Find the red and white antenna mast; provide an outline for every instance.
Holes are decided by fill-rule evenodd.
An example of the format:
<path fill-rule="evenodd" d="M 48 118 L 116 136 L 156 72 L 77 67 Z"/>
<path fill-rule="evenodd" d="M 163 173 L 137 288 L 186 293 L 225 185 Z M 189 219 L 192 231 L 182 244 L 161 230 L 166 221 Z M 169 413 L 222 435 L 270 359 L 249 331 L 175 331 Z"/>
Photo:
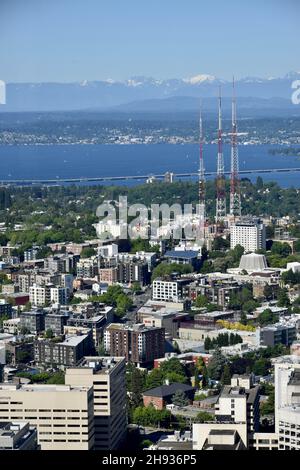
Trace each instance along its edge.
<path fill-rule="evenodd" d="M 217 194 L 216 199 L 216 222 L 219 222 L 225 218 L 226 214 L 226 185 L 224 171 L 224 163 L 222 139 L 222 114 L 221 91 L 221 87 L 219 90 L 218 122 L 218 144 L 217 167 L 216 190 Z"/>
<path fill-rule="evenodd" d="M 241 196 L 240 189 L 239 166 L 238 146 L 237 141 L 237 128 L 236 105 L 235 82 L 233 77 L 233 85 L 232 108 L 232 128 L 231 151 L 231 170 L 230 193 L 230 214 L 235 217 L 241 216 Z"/>

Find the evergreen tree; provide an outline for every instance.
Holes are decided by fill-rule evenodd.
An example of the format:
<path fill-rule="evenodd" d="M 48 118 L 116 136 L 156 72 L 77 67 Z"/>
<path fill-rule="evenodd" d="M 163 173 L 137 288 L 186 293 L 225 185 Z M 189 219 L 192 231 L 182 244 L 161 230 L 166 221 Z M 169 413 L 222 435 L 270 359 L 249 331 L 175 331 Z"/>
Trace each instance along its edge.
<path fill-rule="evenodd" d="M 207 368 L 205 363 L 202 357 L 199 357 L 197 361 L 196 362 L 195 367 L 196 371 L 195 372 L 195 376 L 201 375 L 201 387 L 204 388 L 207 386 L 208 382 L 208 377 Z"/>
<path fill-rule="evenodd" d="M 162 385 L 164 381 L 164 375 L 161 369 L 159 368 L 154 368 L 148 375 L 146 381 L 146 390 L 151 389 Z"/>
<path fill-rule="evenodd" d="M 189 404 L 189 400 L 187 398 L 185 394 L 182 390 L 177 390 L 174 394 L 172 398 L 172 403 L 177 406 L 181 407 L 186 406 Z"/>
<path fill-rule="evenodd" d="M 278 292 L 277 298 L 278 300 L 278 306 L 281 307 L 289 307 L 290 305 L 290 301 L 288 296 L 287 289 L 283 288 L 285 289 L 280 289 Z"/>
<path fill-rule="evenodd" d="M 229 364 L 225 364 L 224 368 L 222 373 L 221 380 L 222 385 L 230 385 L 231 381 L 231 373 Z"/>
<path fill-rule="evenodd" d="M 216 380 L 220 380 L 224 367 L 227 362 L 226 358 L 223 356 L 219 348 L 216 348 L 214 352 L 211 360 L 207 368 L 208 375 L 211 379 Z"/>
<path fill-rule="evenodd" d="M 131 403 L 134 408 L 141 406 L 143 402 L 142 393 L 144 389 L 145 383 L 145 377 L 144 373 L 137 368 L 135 367 L 132 372 L 131 377 Z"/>
<path fill-rule="evenodd" d="M 210 351 L 208 350 L 212 349 L 212 342 L 210 338 L 210 337 L 207 336 L 205 339 L 204 343 L 204 347 L 205 351 Z"/>

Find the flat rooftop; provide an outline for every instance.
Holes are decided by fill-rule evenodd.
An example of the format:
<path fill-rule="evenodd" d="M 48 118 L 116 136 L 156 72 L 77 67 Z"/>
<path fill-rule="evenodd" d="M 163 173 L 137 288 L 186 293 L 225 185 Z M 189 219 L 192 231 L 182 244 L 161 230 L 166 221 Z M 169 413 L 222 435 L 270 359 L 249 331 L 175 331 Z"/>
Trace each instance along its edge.
<path fill-rule="evenodd" d="M 76 346 L 86 339 L 89 336 L 87 335 L 79 335 L 75 336 L 71 336 L 66 338 L 63 342 L 57 343 L 55 344 L 58 344 L 70 346 Z"/>
<path fill-rule="evenodd" d="M 108 331 L 112 330 L 129 331 L 146 332 L 148 331 L 162 329 L 158 327 L 149 326 L 145 326 L 143 323 L 133 324 L 121 324 L 113 323 L 115 324 L 111 324 L 105 329 Z"/>
<path fill-rule="evenodd" d="M 124 357 L 94 356 L 86 356 L 81 360 L 77 366 L 73 366 L 68 368 L 68 370 L 83 369 L 89 369 L 93 370 L 93 374 L 108 374 L 116 367 L 122 362 L 124 361 Z"/>
<path fill-rule="evenodd" d="M 88 391 L 91 387 L 81 386 L 77 386 L 49 384 L 21 384 L 23 385 L 0 383 L 0 392 L 10 391 L 25 392 L 56 392 L 54 393 L 61 392 L 74 393 L 84 391 Z"/>
<path fill-rule="evenodd" d="M 234 387 L 230 385 L 225 385 L 221 393 L 220 398 L 233 397 L 245 397 L 246 393 L 244 388 L 242 387 Z"/>
<path fill-rule="evenodd" d="M 232 315 L 236 312 L 232 311 L 212 311 L 214 312 L 209 312 L 198 314 L 197 314 L 194 316 L 198 319 L 200 319 L 203 317 L 207 317 L 214 318 L 214 317 L 223 316 Z"/>

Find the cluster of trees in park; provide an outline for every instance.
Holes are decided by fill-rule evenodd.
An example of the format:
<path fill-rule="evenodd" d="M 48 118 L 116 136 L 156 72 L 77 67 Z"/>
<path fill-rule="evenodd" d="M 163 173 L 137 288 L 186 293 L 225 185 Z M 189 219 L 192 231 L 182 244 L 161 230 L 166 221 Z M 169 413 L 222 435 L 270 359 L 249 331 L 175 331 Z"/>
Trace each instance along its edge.
<path fill-rule="evenodd" d="M 97 255 L 97 253 L 95 249 L 91 247 L 84 247 L 81 252 L 80 254 L 80 258 L 85 259 L 85 258 L 89 258 Z"/>
<path fill-rule="evenodd" d="M 173 263 L 169 263 L 165 261 L 163 261 L 154 268 L 152 274 L 152 281 L 153 281 L 157 278 L 168 278 L 172 273 L 185 274 L 191 273 L 193 270 L 191 266 L 189 265 L 184 265 Z"/>
<path fill-rule="evenodd" d="M 115 315 L 121 318 L 132 308 L 133 304 L 133 300 L 129 296 L 129 295 L 124 293 L 121 286 L 117 285 L 109 286 L 108 291 L 101 295 L 95 295 L 90 297 L 89 300 L 91 302 L 98 302 L 103 303 L 107 305 L 115 307 Z M 78 298 L 74 297 L 73 298 L 70 303 L 73 304 L 78 304 L 84 302 L 84 301 Z"/>
<path fill-rule="evenodd" d="M 252 372 L 256 375 L 266 376 L 271 368 L 271 358 L 280 356 L 289 353 L 289 348 L 286 348 L 283 344 L 279 344 L 273 347 L 262 348 L 256 351 L 247 353 L 242 356 L 235 356 L 228 359 L 222 354 L 219 348 L 216 348 L 213 353 L 212 358 L 207 367 L 207 373 L 209 378 L 213 380 L 219 381 L 223 384 L 230 383 L 230 379 L 233 374 L 239 374 L 239 375 Z"/>
<path fill-rule="evenodd" d="M 222 347 L 234 345 L 243 342 L 242 337 L 236 333 L 237 334 L 233 333 L 228 334 L 227 332 L 225 333 L 221 333 L 215 338 L 206 337 L 204 343 L 204 348 L 207 352 L 208 351 L 217 347 Z"/>
<path fill-rule="evenodd" d="M 268 374 L 268 372 L 271 367 L 271 363 L 270 358 L 277 357 L 283 355 L 289 354 L 289 348 L 281 344 L 277 344 L 276 346 L 272 347 L 262 348 L 256 351 L 246 353 L 242 357 L 238 356 L 233 357 L 230 359 L 231 365 L 231 372 L 234 374 L 241 374 L 253 372 L 256 375 L 260 375 L 264 376 Z"/>
<path fill-rule="evenodd" d="M 241 310 L 241 323 L 248 324 L 254 322 L 247 322 L 247 318 L 246 315 L 253 312 L 253 311 L 260 306 L 260 299 L 253 299 L 253 289 L 251 285 L 244 285 L 241 291 L 231 294 L 229 303 L 228 308 L 235 310 Z M 283 307 L 290 307 L 290 302 L 286 288 L 280 288 L 274 291 L 271 286 L 266 285 L 264 289 L 264 297 L 268 299 L 272 298 L 276 298 L 278 302 L 278 306 Z M 264 317 L 267 315 L 263 315 L 262 319 Z"/>
<path fill-rule="evenodd" d="M 270 324 L 275 323 L 278 321 L 278 317 L 277 315 L 273 313 L 271 309 L 265 309 L 264 311 L 260 313 L 257 319 L 257 322 L 261 327 Z"/>
<path fill-rule="evenodd" d="M 206 311 L 209 312 L 218 311 L 222 311 L 223 309 L 223 307 L 217 304 L 209 302 L 208 298 L 204 295 L 202 294 L 198 294 L 197 298 L 195 299 L 194 304 L 195 307 L 200 309 L 205 308 Z M 190 312 L 191 316 L 193 313 L 194 312 Z M 195 314 L 197 313 L 196 311 Z"/>
<path fill-rule="evenodd" d="M 125 294 L 121 286 L 116 284 L 108 287 L 107 292 L 101 295 L 97 296 L 92 296 L 90 299 L 91 302 L 99 302 L 115 307 L 115 312 L 117 316 L 121 317 L 125 315 L 133 306 L 133 302 L 129 295 Z M 70 302 L 77 303 L 77 299 L 75 298 Z"/>
<path fill-rule="evenodd" d="M 230 296 L 228 307 L 230 309 L 236 310 L 240 310 L 246 313 L 250 313 L 260 305 L 259 302 L 253 299 L 253 288 L 251 284 L 244 284 L 241 290 L 237 292 L 233 292 Z"/>
<path fill-rule="evenodd" d="M 234 249 L 228 250 L 228 244 L 223 238 L 219 237 L 215 240 L 213 246 L 213 250 L 208 253 L 207 259 L 205 259 L 200 270 L 201 273 L 218 272 L 226 272 L 227 269 L 237 267 L 239 266 L 240 259 L 244 252 L 244 248 L 239 245 L 237 245 Z M 219 251 L 215 248 L 218 247 Z M 227 251 L 225 252 L 225 248 Z"/>
<path fill-rule="evenodd" d="M 285 268 L 287 263 L 292 262 L 300 261 L 300 239 L 295 245 L 295 252 L 296 253 L 292 254 L 292 250 L 289 244 L 285 242 L 282 243 L 277 241 L 272 242 L 270 251 L 264 251 L 260 250 L 259 252 L 266 255 L 267 262 L 270 267 L 279 268 Z"/>
<path fill-rule="evenodd" d="M 151 404 L 146 407 L 140 406 L 136 407 L 133 411 L 132 416 L 132 422 L 141 426 L 152 426 L 156 427 L 157 426 L 165 428 L 169 428 L 171 423 L 172 415 L 170 411 L 165 409 L 160 410 L 155 409 L 153 405 Z"/>
<path fill-rule="evenodd" d="M 300 272 L 293 272 L 293 270 L 291 269 L 287 271 L 282 273 L 281 278 L 285 285 L 288 284 L 293 285 L 300 284 Z"/>
<path fill-rule="evenodd" d="M 147 239 L 138 238 L 136 239 L 132 239 L 129 241 L 130 245 L 130 251 L 131 253 L 135 253 L 141 251 L 159 253 L 159 245 L 154 245 L 152 246 Z"/>

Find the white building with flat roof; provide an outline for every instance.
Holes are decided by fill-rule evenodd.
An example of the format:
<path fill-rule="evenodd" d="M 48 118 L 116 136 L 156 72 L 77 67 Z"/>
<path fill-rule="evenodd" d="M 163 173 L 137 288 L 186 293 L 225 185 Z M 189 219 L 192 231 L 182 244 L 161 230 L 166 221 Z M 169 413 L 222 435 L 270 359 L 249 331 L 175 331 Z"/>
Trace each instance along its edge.
<path fill-rule="evenodd" d="M 42 450 L 91 450 L 94 446 L 94 436 L 93 413 L 94 402 L 93 397 L 93 391 L 91 386 L 49 385 L 32 384 L 28 385 L 10 384 L 1 383 L 0 386 L 0 412 L 1 420 L 6 421 L 13 421 L 20 420 L 28 422 L 37 428 L 38 436 L 38 442 Z"/>
<path fill-rule="evenodd" d="M 245 248 L 245 253 L 250 252 L 254 252 L 260 249 L 266 249 L 266 234 L 265 225 L 258 218 L 250 217 L 242 217 L 239 221 L 235 223 L 230 226 L 230 245 L 231 249 L 235 248 L 238 244 L 239 245 Z"/>

